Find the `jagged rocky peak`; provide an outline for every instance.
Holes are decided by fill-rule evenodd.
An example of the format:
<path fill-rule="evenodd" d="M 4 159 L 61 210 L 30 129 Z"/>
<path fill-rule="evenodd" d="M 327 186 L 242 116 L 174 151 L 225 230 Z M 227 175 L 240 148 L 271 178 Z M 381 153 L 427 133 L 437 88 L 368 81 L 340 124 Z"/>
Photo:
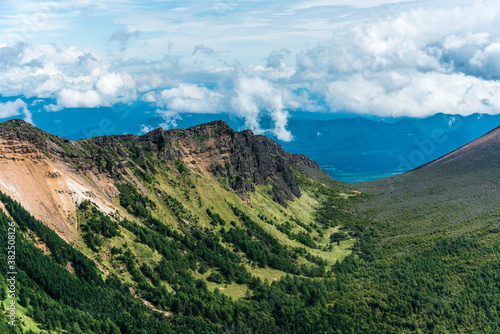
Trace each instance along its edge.
<path fill-rule="evenodd" d="M 174 129 L 168 130 L 156 129 L 146 134 L 135 138 L 149 151 L 156 151 L 158 156 L 168 161 L 180 158 L 192 165 L 199 161 L 205 164 L 205 169 L 215 177 L 225 180 L 227 187 L 239 193 L 242 198 L 247 198 L 249 192 L 255 191 L 255 186 L 267 183 L 272 185 L 273 197 L 276 202 L 286 206 L 288 201 L 301 195 L 299 186 L 293 175 L 292 167 L 307 169 L 313 169 L 322 174 L 317 163 L 302 155 L 294 155 L 284 151 L 280 145 L 267 137 L 260 135 L 256 135 L 250 130 L 236 131 L 223 121 L 219 120 L 199 125 L 186 129 Z"/>
<path fill-rule="evenodd" d="M 165 132 L 162 128 L 158 128 L 156 129 L 151 131 L 143 135 L 138 137 L 138 140 L 143 141 L 149 141 L 155 143 L 163 142 L 165 140 L 166 134 L 165 136 Z"/>
<path fill-rule="evenodd" d="M 51 136 L 47 133 L 45 133 L 31 124 L 21 119 L 13 119 L 4 122 L 0 124 L 0 135 L 5 139 L 13 139 L 30 141 L 38 138 L 40 134 L 45 134 Z"/>
<path fill-rule="evenodd" d="M 15 136 L 21 140 L 27 140 L 36 139 L 42 136 L 46 138 L 59 138 L 59 137 L 48 133 L 25 121 L 21 119 L 13 119 L 0 123 L 0 133 L 2 136 L 11 135 Z M 67 142 L 70 141 L 66 139 L 60 138 Z"/>
<path fill-rule="evenodd" d="M 21 119 L 14 119 L 0 123 L 0 138 L 4 140 L 8 140 L 31 144 L 37 149 L 55 154 L 59 156 L 72 156 L 66 151 L 71 150 L 72 143 L 68 140 L 48 133 Z"/>
<path fill-rule="evenodd" d="M 264 136 L 255 134 L 250 130 L 236 131 L 223 121 L 215 121 L 199 125 L 186 129 L 178 129 L 164 130 L 159 128 L 141 136 L 127 135 L 102 136 L 74 142 L 47 133 L 21 120 L 11 120 L 3 123 L 0 127 L 0 138 L 11 137 L 34 144 L 37 148 L 64 158 L 82 173 L 96 170 L 96 166 L 100 166 L 98 172 L 121 175 L 129 164 L 147 160 L 151 153 L 166 164 L 171 165 L 178 159 L 182 159 L 191 169 L 208 173 L 226 183 L 227 188 L 234 190 L 243 198 L 248 200 L 248 194 L 254 191 L 256 186 L 269 183 L 272 187 L 274 201 L 286 206 L 290 200 L 301 195 L 299 185 L 293 174 L 293 168 L 306 170 L 326 176 L 315 162 L 302 155 L 296 155 L 285 152 L 279 144 Z"/>
<path fill-rule="evenodd" d="M 221 120 L 218 120 L 198 125 L 186 130 L 193 134 L 202 136 L 205 135 L 213 136 L 224 135 L 234 135 L 236 132 L 225 122 Z"/>

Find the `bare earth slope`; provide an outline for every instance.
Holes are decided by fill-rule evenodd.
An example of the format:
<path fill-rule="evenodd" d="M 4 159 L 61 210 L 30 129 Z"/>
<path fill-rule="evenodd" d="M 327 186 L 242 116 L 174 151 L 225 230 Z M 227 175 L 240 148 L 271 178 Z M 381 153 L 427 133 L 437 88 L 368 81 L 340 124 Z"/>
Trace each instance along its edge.
<path fill-rule="evenodd" d="M 5 136 L 0 136 L 0 190 L 20 202 L 37 218 L 44 222 L 61 236 L 65 240 L 69 242 L 76 238 L 76 205 L 84 200 L 89 199 L 98 204 L 100 209 L 105 212 L 110 212 L 113 205 L 108 196 L 106 195 L 88 179 L 71 171 L 69 165 L 58 159 L 50 159 L 33 145 L 27 142 L 9 138 Z"/>

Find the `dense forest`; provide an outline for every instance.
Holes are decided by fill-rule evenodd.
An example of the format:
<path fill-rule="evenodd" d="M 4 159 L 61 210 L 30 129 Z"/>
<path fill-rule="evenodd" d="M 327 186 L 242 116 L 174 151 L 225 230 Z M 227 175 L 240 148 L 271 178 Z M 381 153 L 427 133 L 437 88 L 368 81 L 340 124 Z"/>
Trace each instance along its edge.
<path fill-rule="evenodd" d="M 124 263 L 138 284 L 140 293 L 160 309 L 168 311 L 169 315 L 153 312 L 132 295 L 126 284 L 112 275 L 103 280 L 93 262 L 59 238 L 56 234 L 28 214 L 19 204 L 2 194 L 0 198 L 12 218 L 0 211 L 2 244 L 6 245 L 7 226 L 11 218 L 18 224 L 17 244 L 19 295 L 19 304 L 26 309 L 26 314 L 49 331 L 72 333 L 179 333 L 224 332 L 242 333 L 251 332 L 274 333 L 419 332 L 497 332 L 500 328 L 500 263 L 498 259 L 500 243 L 485 242 L 485 237 L 496 238 L 499 230 L 485 227 L 481 235 L 465 237 L 440 237 L 430 242 L 423 238 L 393 242 L 381 242 L 387 226 L 366 214 L 348 213 L 347 208 L 354 208 L 357 202 L 371 200 L 363 195 L 347 198 L 338 197 L 338 192 L 331 190 L 317 211 L 317 220 L 323 224 L 337 224 L 337 219 L 342 219 L 343 227 L 333 238 L 342 238 L 351 233 L 357 240 L 351 256 L 329 268 L 331 274 L 321 280 L 304 277 L 303 273 L 292 273 L 275 282 L 263 282 L 249 274 L 238 255 L 219 244 L 217 240 L 226 239 L 261 265 L 280 266 L 287 270 L 293 271 L 285 251 L 259 229 L 242 213 L 235 213 L 263 246 L 258 247 L 246 237 L 239 237 L 240 228 L 233 228 L 231 234 L 215 235 L 209 231 L 195 230 L 190 235 L 178 232 L 150 216 L 145 217 L 145 227 L 123 219 L 121 225 L 139 237 L 137 241 L 148 245 L 162 254 L 162 260 L 156 268 L 145 266 L 138 268 L 129 250 L 115 249 L 115 258 Z M 228 282 L 236 281 L 250 285 L 252 292 L 240 300 L 234 300 L 215 290 L 210 292 L 205 281 L 194 277 L 192 272 L 217 267 L 210 279 Z M 116 227 L 112 224 L 104 230 L 99 222 L 109 218 L 85 202 L 79 207 L 91 218 L 88 230 L 106 239 L 114 235 Z M 51 254 L 45 254 L 28 240 L 30 235 L 36 235 L 47 244 Z M 165 280 L 175 291 L 169 291 L 160 285 Z M 9 330 L 4 318 L 0 325 L 3 333 Z M 68 262 L 73 263 L 74 274 L 64 268 Z M 490 221 L 497 221 L 500 214 L 490 213 Z M 5 268 L 7 259 L 4 252 L 0 258 Z M 273 256 L 281 256 L 281 262 L 273 262 Z"/>

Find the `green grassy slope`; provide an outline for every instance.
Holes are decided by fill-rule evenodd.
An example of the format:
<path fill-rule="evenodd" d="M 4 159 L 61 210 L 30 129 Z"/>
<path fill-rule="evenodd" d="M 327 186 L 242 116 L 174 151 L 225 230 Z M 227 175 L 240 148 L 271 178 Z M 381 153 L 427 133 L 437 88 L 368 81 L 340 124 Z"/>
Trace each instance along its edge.
<path fill-rule="evenodd" d="M 198 201 L 175 201 L 159 191 L 157 196 L 146 197 L 134 188 L 123 190 L 120 201 L 131 214 L 128 218 L 115 214 L 107 216 L 99 211 L 88 201 L 81 204 L 77 210 L 82 239 L 72 246 L 65 243 L 52 231 L 33 218 L 19 205 L 3 194 L 0 199 L 17 224 L 18 230 L 17 238 L 21 292 L 19 316 L 28 316 L 29 321 L 20 327 L 27 332 L 33 322 L 32 330 L 63 330 L 68 332 L 109 333 L 118 330 L 128 333 L 208 332 L 227 330 L 238 332 L 266 327 L 269 332 L 282 332 L 287 320 L 281 319 L 275 308 L 267 309 L 263 306 L 275 297 L 302 309 L 318 296 L 319 291 L 287 296 L 278 284 L 292 280 L 301 290 L 311 286 L 323 289 L 332 284 L 330 265 L 348 255 L 349 238 L 333 245 L 328 239 L 329 233 L 337 230 L 327 221 L 320 222 L 314 210 L 299 210 L 302 206 L 313 202 L 311 195 L 305 195 L 287 208 L 274 206 L 275 202 L 264 200 L 254 207 L 250 207 L 235 195 L 224 195 L 216 207 L 200 207 Z M 291 236 L 302 232 L 312 237 L 314 248 L 303 245 L 276 228 L 286 219 L 293 219 Z M 322 298 L 324 302 L 307 306 L 316 312 L 316 308 L 326 310 L 333 297 L 326 294 Z M 192 175 L 176 179 L 192 184 L 191 191 L 195 194 L 198 188 Z M 11 219 L 0 212 L 1 227 L 5 230 Z M 232 229 L 242 231 L 241 239 L 228 239 Z M 159 182 L 158 189 L 175 195 L 174 190 Z M 205 194 L 214 197 L 219 192 L 226 192 L 213 182 L 214 192 Z M 267 198 L 267 189 L 259 188 L 254 195 Z M 302 328 L 303 318 L 295 319 L 297 330 Z M 319 197 L 325 199 L 331 190 L 323 189 Z M 329 328 L 327 323 L 313 325 L 323 329 Z M 276 215 L 266 216 L 269 210 L 276 210 Z M 199 187 L 208 187 L 205 179 Z M 177 219 L 176 223 L 169 224 L 169 219 Z M 7 258 L 2 254 L 2 262 Z"/>
<path fill-rule="evenodd" d="M 363 230 L 374 229 L 368 236 L 362 237 L 355 250 L 358 268 L 347 276 L 350 281 L 351 298 L 359 300 L 360 305 L 356 311 L 363 312 L 370 329 L 377 328 L 381 331 L 397 332 L 462 333 L 492 333 L 500 331 L 500 210 L 498 206 L 500 199 L 500 156 L 497 143 L 498 133 L 492 133 L 478 142 L 472 143 L 449 156 L 414 171 L 387 179 L 354 186 L 368 195 L 368 201 L 356 204 L 356 211 L 369 217 L 365 226 L 357 226 Z"/>

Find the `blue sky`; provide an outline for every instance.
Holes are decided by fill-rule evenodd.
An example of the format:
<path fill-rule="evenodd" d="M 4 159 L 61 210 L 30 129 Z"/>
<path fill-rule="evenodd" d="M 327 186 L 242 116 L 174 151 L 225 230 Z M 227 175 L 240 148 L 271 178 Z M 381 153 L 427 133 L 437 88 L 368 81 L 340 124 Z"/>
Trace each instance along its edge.
<path fill-rule="evenodd" d="M 146 104 L 150 112 L 163 117 L 162 127 L 172 126 L 170 120 L 184 113 L 229 113 L 241 118 L 256 132 L 263 132 L 259 120 L 264 117 L 272 120 L 273 128 L 269 130 L 281 140 L 291 140 L 293 136 L 286 127 L 290 115 L 298 111 L 346 113 L 385 117 L 426 117 L 440 112 L 467 115 L 477 112 L 495 114 L 500 113 L 500 3 L 496 1 L 390 1 L 386 0 L 204 1 L 69 0 L 47 1 L 3 0 L 0 5 L 0 94 L 3 98 L 0 107 L 0 119 L 21 115 L 30 122 L 33 114 L 41 110 L 57 113 L 69 108 L 94 108 Z"/>

